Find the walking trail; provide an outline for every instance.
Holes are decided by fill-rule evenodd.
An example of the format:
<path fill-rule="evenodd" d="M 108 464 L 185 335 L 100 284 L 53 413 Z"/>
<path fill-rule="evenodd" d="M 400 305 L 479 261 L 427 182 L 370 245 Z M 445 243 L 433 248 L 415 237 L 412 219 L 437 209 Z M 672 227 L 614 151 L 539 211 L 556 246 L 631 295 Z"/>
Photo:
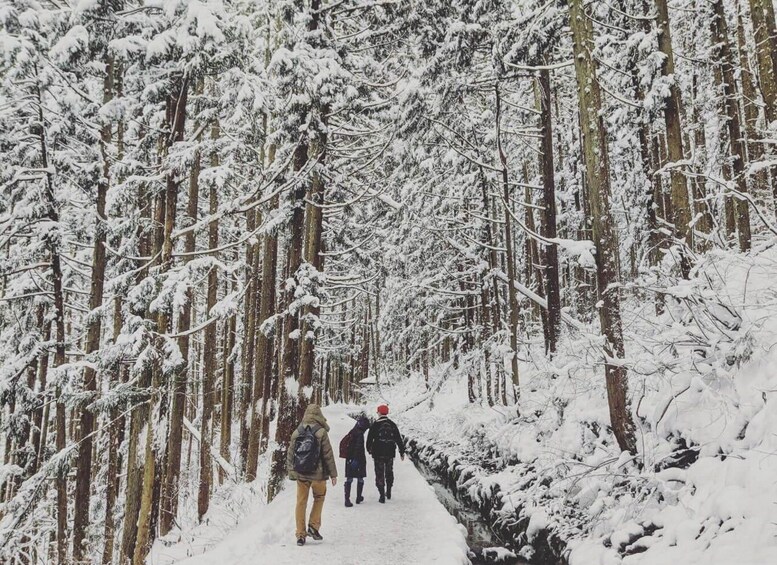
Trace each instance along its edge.
<path fill-rule="evenodd" d="M 343 503 L 344 459 L 338 459 L 338 483 L 334 488 L 329 481 L 320 531 L 324 539 L 318 543 L 309 538 L 304 548 L 296 546 L 294 535 L 295 484 L 291 480 L 273 502 L 246 518 L 220 542 L 204 554 L 177 562 L 181 565 L 297 565 L 304 563 L 320 565 L 459 565 L 468 563 L 465 529 L 443 507 L 433 491 L 408 458 L 395 460 L 395 483 L 391 499 L 384 504 L 379 504 L 372 463 L 368 456 L 368 475 L 365 480 L 364 503 L 346 509 Z M 331 428 L 330 438 L 336 455 L 339 441 L 353 426 L 354 420 L 347 416 L 345 407 L 325 407 L 324 412 Z"/>

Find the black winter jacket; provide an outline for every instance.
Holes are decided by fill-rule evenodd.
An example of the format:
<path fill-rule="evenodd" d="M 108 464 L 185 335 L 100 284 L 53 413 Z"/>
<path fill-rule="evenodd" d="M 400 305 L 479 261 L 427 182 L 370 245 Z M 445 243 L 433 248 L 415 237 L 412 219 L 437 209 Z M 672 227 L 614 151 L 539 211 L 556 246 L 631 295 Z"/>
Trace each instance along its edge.
<path fill-rule="evenodd" d="M 377 421 L 373 423 L 369 430 L 366 445 L 367 451 L 371 454 L 373 458 L 394 458 L 396 454 L 397 447 L 402 457 L 405 453 L 405 448 L 403 439 L 395 423 L 386 416 L 381 416 Z"/>
<path fill-rule="evenodd" d="M 366 458 L 364 440 L 364 434 L 369 427 L 369 420 L 365 417 L 360 417 L 354 427 L 349 433 L 350 437 L 348 454 L 346 459 L 345 468 L 345 476 L 348 478 L 362 478 L 366 477 Z"/>

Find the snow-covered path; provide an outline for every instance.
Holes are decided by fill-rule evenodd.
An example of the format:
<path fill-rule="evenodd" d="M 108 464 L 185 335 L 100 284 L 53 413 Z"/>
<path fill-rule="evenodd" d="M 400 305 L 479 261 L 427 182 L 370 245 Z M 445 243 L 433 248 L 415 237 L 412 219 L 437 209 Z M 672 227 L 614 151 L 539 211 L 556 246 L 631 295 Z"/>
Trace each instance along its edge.
<path fill-rule="evenodd" d="M 181 561 L 179 565 L 298 565 L 304 563 L 320 565 L 424 565 L 428 564 L 457 565 L 468 563 L 465 531 L 438 501 L 432 489 L 406 457 L 404 462 L 397 458 L 395 462 L 395 483 L 392 500 L 379 505 L 371 463 L 368 459 L 368 475 L 365 485 L 365 502 L 346 509 L 343 503 L 342 475 L 335 488 L 329 483 L 323 514 L 321 532 L 325 540 L 319 542 L 310 540 L 304 547 L 296 547 L 294 536 L 294 515 L 295 492 L 294 483 L 289 481 L 284 491 L 271 503 L 245 519 L 227 537 L 206 553 Z M 339 441 L 354 425 L 342 407 L 331 407 L 324 410 L 331 427 L 330 437 L 336 452 Z M 338 465 L 341 476 L 344 460 L 338 459 Z"/>

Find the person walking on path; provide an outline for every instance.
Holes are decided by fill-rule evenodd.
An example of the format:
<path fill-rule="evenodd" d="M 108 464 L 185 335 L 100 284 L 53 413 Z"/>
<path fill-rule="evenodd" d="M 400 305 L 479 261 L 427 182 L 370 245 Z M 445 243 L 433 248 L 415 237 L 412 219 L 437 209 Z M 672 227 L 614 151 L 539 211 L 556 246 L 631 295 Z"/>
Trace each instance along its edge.
<path fill-rule="evenodd" d="M 319 532 L 323 506 L 327 488 L 326 481 L 331 478 L 331 482 L 334 487 L 337 481 L 337 469 L 332 447 L 328 436 L 329 426 L 319 406 L 311 403 L 306 409 L 301 423 L 291 436 L 287 457 L 287 471 L 290 479 L 297 482 L 296 512 L 295 510 L 297 546 L 304 546 L 308 534 L 315 540 L 323 539 Z M 313 504 L 306 530 L 306 513 L 309 494 L 313 490 Z"/>
<path fill-rule="evenodd" d="M 357 479 L 356 504 L 360 504 L 364 500 L 363 495 L 364 479 L 366 476 L 366 465 L 367 465 L 364 441 L 364 434 L 370 426 L 369 420 L 364 416 L 360 416 L 352 430 L 342 439 L 340 446 L 340 456 L 345 458 L 345 472 L 346 480 L 344 484 L 345 504 L 346 508 L 354 506 L 350 498 L 353 479 Z"/>
<path fill-rule="evenodd" d="M 376 485 L 380 494 L 379 503 L 385 503 L 386 499 L 391 499 L 394 480 L 393 469 L 393 462 L 398 448 L 402 460 L 404 460 L 405 452 L 404 442 L 396 424 L 388 418 L 389 409 L 387 405 L 380 405 L 377 410 L 379 417 L 370 428 L 366 444 L 367 451 L 373 456 L 376 478 Z"/>

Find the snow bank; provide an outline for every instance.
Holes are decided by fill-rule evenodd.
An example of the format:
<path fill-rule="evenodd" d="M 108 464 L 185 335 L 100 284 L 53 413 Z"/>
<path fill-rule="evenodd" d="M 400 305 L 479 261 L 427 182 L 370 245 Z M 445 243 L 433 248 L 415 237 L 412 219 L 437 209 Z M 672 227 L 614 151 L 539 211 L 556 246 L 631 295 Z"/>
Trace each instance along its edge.
<path fill-rule="evenodd" d="M 698 278 L 671 288 L 664 315 L 657 316 L 651 298 L 627 299 L 623 307 L 633 416 L 637 426 L 638 456 L 621 455 L 610 432 L 604 382 L 594 335 L 566 335 L 555 361 L 548 362 L 539 350 L 521 365 L 520 417 L 514 407 L 469 405 L 465 370 L 473 361 L 464 358 L 458 371 L 442 366 L 431 371 L 429 383 L 445 379 L 438 391 L 427 391 L 423 376 L 415 374 L 381 390 L 401 428 L 431 457 L 444 457 L 446 464 L 458 466 L 458 485 L 475 501 L 497 494 L 500 513 L 515 527 L 514 551 L 528 548 L 535 537 L 552 531 L 567 540 L 571 564 L 626 564 L 689 563 L 754 565 L 772 562 L 777 552 L 777 350 L 777 252 L 771 251 L 745 256 L 724 252 L 711 252 L 702 261 Z"/>

